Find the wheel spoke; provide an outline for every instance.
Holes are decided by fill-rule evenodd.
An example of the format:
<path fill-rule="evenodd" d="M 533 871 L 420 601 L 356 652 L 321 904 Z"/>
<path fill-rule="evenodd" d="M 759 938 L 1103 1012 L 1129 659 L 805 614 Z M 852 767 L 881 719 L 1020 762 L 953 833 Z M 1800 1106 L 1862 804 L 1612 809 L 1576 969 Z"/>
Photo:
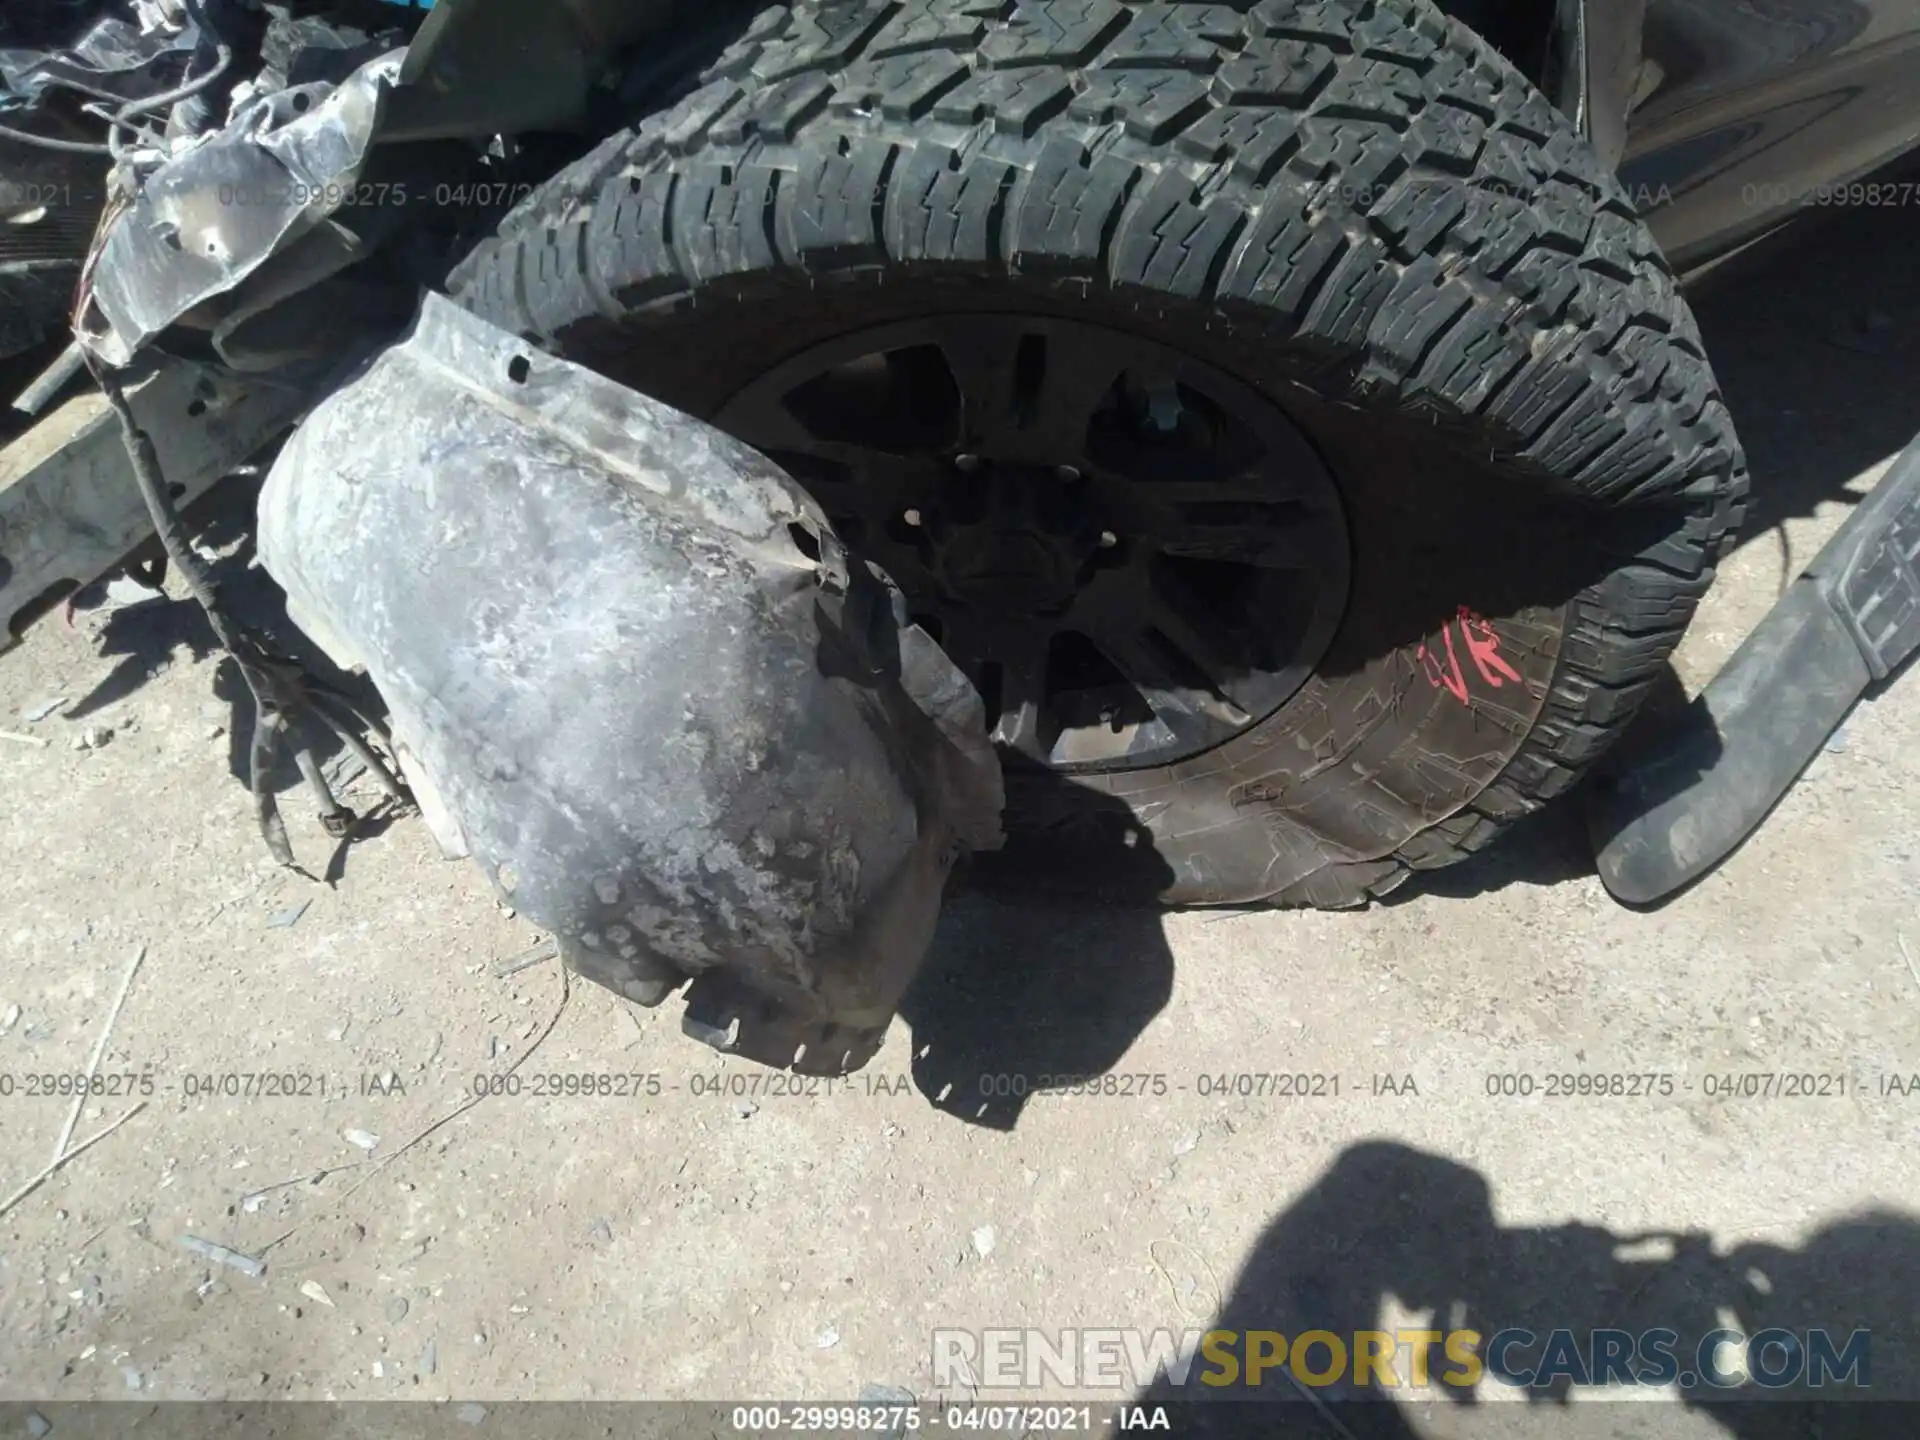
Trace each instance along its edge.
<path fill-rule="evenodd" d="M 1104 342 L 1098 332 L 1021 326 L 1007 317 L 986 316 L 948 322 L 937 339 L 962 396 L 962 446 L 1000 461 L 1051 465 L 1073 463 L 1084 453 L 1087 430 L 1099 401 L 1111 390 L 1126 360 L 1126 346 Z"/>
<path fill-rule="evenodd" d="M 1010 709 L 1006 701 L 992 732 L 993 740 L 1044 764 L 1051 758 L 1051 747 L 1044 742 L 1041 730 L 1041 706 L 1039 700 L 1023 699 L 1013 703 Z"/>
<path fill-rule="evenodd" d="M 1196 688 L 1180 671 L 1167 649 L 1168 638 L 1155 627 L 1134 628 L 1115 624 L 1090 635 L 1096 645 L 1137 690 L 1157 717 L 1178 733 L 1201 721 L 1216 721 L 1231 725 L 1244 725 L 1251 717 L 1229 698 L 1206 689 Z"/>
<path fill-rule="evenodd" d="M 845 468 L 849 479 L 861 479 L 874 461 L 872 448 L 860 444 L 825 439 L 810 432 L 785 404 L 781 396 L 757 390 L 729 404 L 720 420 L 723 428 L 746 443 L 776 459 L 783 453 L 810 456 Z M 809 479 L 826 478 L 810 474 Z"/>
<path fill-rule="evenodd" d="M 1189 689 L 1163 690 L 1140 687 L 1139 693 L 1156 717 L 1181 739 L 1197 738 L 1196 731 L 1211 727 L 1223 726 L 1237 728 L 1248 723 L 1252 717 L 1232 702 L 1208 692 Z"/>
<path fill-rule="evenodd" d="M 1017 421 L 1016 366 L 1019 355 L 1020 332 L 1014 323 L 990 316 L 950 320 L 941 326 L 936 339 L 961 396 L 961 448 L 976 453 L 998 451 L 1000 439 L 1013 430 Z"/>
<path fill-rule="evenodd" d="M 1101 626 L 1090 637 L 1096 646 L 1130 683 L 1142 692 L 1178 692 L 1187 688 L 1176 675 L 1172 664 L 1161 645 L 1147 630 L 1118 624 Z"/>
<path fill-rule="evenodd" d="M 1055 736 L 1045 733 L 1048 634 L 1035 629 L 1025 629 L 1016 633 L 1006 631 L 994 655 L 1001 667 L 1000 713 L 993 730 L 993 739 L 1041 763 L 1049 761 Z"/>
<path fill-rule="evenodd" d="M 1141 445 L 1126 452 L 1100 456 L 1107 468 L 1178 503 L 1211 502 L 1271 503 L 1294 498 L 1292 488 L 1262 470 L 1239 460 L 1224 459 L 1214 451 L 1180 444 Z"/>
<path fill-rule="evenodd" d="M 1246 674 L 1246 664 L 1235 662 L 1222 647 L 1209 625 L 1188 618 L 1199 607 L 1184 595 L 1178 585 L 1168 577 L 1162 576 L 1155 581 L 1155 591 L 1146 608 L 1146 622 L 1191 664 L 1228 706 L 1245 717 L 1228 696 L 1228 687 Z"/>
<path fill-rule="evenodd" d="M 1147 472 L 1136 477 L 1145 481 L 1177 487 L 1168 497 L 1181 504 L 1212 503 L 1276 503 L 1300 498 L 1292 488 L 1268 473 L 1252 469 L 1225 476 L 1208 476 L 1204 465 L 1196 465 L 1190 453 L 1184 460 L 1176 453 L 1146 467 Z"/>
<path fill-rule="evenodd" d="M 1189 522 L 1173 527 L 1154 539 L 1160 553 L 1174 557 L 1225 562 L 1282 570 L 1305 570 L 1313 568 L 1320 559 L 1300 530 L 1287 527 L 1278 513 L 1266 524 L 1238 521 L 1215 524 Z"/>
<path fill-rule="evenodd" d="M 1059 726 L 1048 710 L 1046 690 L 1050 632 L 1039 626 L 998 625 L 985 629 L 969 616 L 955 615 L 941 642 L 950 659 L 983 691 L 994 687 L 989 676 L 997 681 L 998 715 L 991 728 L 992 740 L 1043 764 L 1049 762 Z"/>
<path fill-rule="evenodd" d="M 1125 348 L 1096 332 L 1065 328 L 1046 335 L 1036 390 L 1025 398 L 1027 421 L 1021 432 L 1022 457 L 1039 462 L 1072 463 L 1086 451 L 1088 431 L 1099 403 L 1109 394 L 1128 358 Z"/>

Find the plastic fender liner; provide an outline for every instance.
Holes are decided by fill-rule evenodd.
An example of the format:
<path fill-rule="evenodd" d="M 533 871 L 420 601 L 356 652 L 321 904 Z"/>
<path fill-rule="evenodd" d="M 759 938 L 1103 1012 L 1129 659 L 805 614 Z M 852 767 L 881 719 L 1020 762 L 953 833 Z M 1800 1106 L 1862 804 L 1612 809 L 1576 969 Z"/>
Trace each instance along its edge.
<path fill-rule="evenodd" d="M 260 552 L 300 624 L 342 664 L 367 669 L 388 703 L 414 788 L 444 849 L 472 854 L 518 910 L 552 931 L 573 969 L 641 1003 L 656 1003 L 690 975 L 688 1031 L 767 1063 L 833 1074 L 870 1059 L 930 939 L 946 876 L 961 850 L 998 845 L 1001 779 L 976 692 L 925 633 L 906 622 L 885 579 L 846 555 L 818 508 L 770 461 L 696 420 L 529 346 L 433 295 L 409 335 L 318 408 L 283 450 L 260 497 Z"/>

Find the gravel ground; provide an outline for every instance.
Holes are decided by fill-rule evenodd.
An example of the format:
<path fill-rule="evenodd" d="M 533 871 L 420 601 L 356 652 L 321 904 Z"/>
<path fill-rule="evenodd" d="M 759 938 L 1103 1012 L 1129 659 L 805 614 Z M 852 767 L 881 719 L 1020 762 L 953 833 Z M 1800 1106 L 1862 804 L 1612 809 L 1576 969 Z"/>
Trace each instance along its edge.
<path fill-rule="evenodd" d="M 1919 1394 L 1912 1297 L 1920 1278 L 1920 1097 L 1898 1093 L 1920 1068 L 1920 678 L 1910 674 L 1861 708 L 1764 830 L 1723 870 L 1657 914 L 1628 913 L 1603 894 L 1572 813 L 1540 816 L 1486 856 L 1362 913 L 1097 913 L 964 896 L 949 908 L 922 991 L 870 1070 L 832 1094 L 728 1093 L 766 1075 L 681 1039 L 674 1004 L 649 1014 L 541 963 L 501 980 L 492 969 L 539 939 L 406 817 L 340 853 L 293 804 L 295 845 L 330 881 L 314 885 L 266 863 L 235 779 L 234 700 L 188 607 L 147 604 L 49 619 L 0 664 L 0 725 L 52 743 L 0 742 L 0 1074 L 22 1077 L 0 1105 L 0 1191 L 11 1192 L 52 1156 L 69 1103 L 25 1096 L 27 1075 L 83 1071 L 136 951 L 145 951 L 99 1067 L 131 1093 L 87 1100 L 78 1136 L 140 1111 L 0 1218 L 0 1398 L 42 1403 L 99 1398 L 843 1398 L 875 1382 L 946 1400 L 931 1367 L 935 1327 L 1365 1328 L 1383 1317 L 1479 1324 L 1872 1328 L 1875 1389 Z M 1920 301 L 1905 211 L 1837 215 L 1708 281 L 1696 302 L 1753 458 L 1759 511 L 1677 663 L 1688 684 L 1710 674 L 1912 432 Z M 1573 1072 L 1672 1075 L 1672 1093 L 1559 1099 L 1489 1095 L 1488 1077 Z M 475 1076 L 629 1075 L 638 1097 L 495 1095 L 471 1103 Z M 1845 1077 L 1844 1096 L 1709 1099 L 1710 1077 L 1787 1071 Z M 994 1096 L 995 1076 L 1110 1069 L 1142 1093 Z M 1368 1434 L 1465 1434 L 1465 1407 L 1414 1405 L 1370 1417 Z M 1207 1093 L 1246 1071 L 1338 1077 L 1337 1097 Z M 1750 1421 L 1662 1411 L 1659 1435 L 1775 1434 Z M 219 1094 L 220 1075 L 318 1076 L 325 1093 Z M 257 1279 L 183 1246 L 190 1235 L 266 1260 Z M 1573 1423 L 1558 1409 L 1528 1423 L 1542 1437 Z"/>

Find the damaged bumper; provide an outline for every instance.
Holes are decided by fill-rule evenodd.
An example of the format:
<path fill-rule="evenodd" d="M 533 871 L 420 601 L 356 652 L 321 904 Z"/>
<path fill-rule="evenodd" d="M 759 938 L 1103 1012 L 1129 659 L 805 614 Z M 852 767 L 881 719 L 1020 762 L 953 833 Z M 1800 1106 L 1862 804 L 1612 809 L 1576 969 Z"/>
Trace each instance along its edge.
<path fill-rule="evenodd" d="M 769 1064 L 838 1074 L 870 1059 L 930 940 L 947 874 L 961 851 L 998 845 L 1001 780 L 975 691 L 926 634 L 907 622 L 885 580 L 846 556 L 816 506 L 771 462 L 689 417 L 530 347 L 432 296 L 411 335 L 311 414 L 280 455 L 261 498 L 260 551 L 297 621 L 342 664 L 367 670 L 387 701 L 415 790 L 444 849 L 473 855 L 504 897 L 553 933 L 573 969 L 640 1003 L 655 1004 L 687 980 L 688 1033 Z"/>

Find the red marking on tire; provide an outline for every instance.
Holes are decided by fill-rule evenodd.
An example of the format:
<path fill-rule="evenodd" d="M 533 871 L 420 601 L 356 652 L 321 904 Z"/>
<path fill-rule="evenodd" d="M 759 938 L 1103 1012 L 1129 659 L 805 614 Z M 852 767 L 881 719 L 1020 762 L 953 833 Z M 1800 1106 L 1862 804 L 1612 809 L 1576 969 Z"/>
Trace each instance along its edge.
<path fill-rule="evenodd" d="M 1509 682 L 1520 683 L 1521 676 L 1500 653 L 1501 639 L 1489 622 L 1463 605 L 1453 619 L 1442 626 L 1438 639 L 1444 646 L 1444 657 L 1423 641 L 1415 654 L 1432 688 L 1446 690 L 1463 704 L 1470 700 L 1467 675 L 1456 646 L 1455 630 L 1473 668 L 1487 687 L 1498 690 Z"/>

